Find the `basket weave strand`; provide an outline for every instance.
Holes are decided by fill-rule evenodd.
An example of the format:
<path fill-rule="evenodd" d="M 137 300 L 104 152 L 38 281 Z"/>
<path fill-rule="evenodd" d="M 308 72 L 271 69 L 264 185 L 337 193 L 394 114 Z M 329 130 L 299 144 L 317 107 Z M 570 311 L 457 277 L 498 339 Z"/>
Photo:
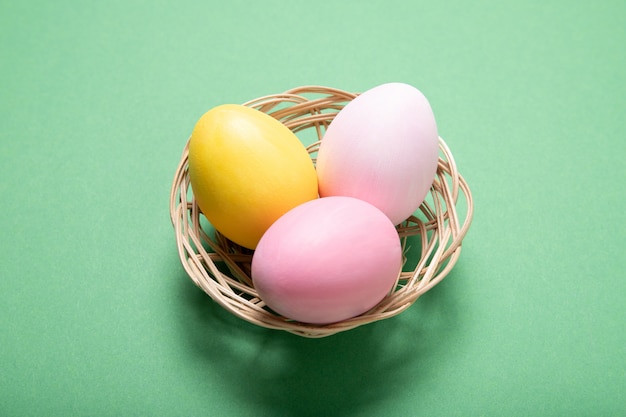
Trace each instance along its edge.
<path fill-rule="evenodd" d="M 470 226 L 473 213 L 473 200 L 467 183 L 458 171 L 452 153 L 443 139 L 439 138 L 440 155 L 436 176 L 426 199 L 415 214 L 396 227 L 404 249 L 414 258 L 419 259 L 413 269 L 401 272 L 395 287 L 382 301 L 369 311 L 357 317 L 327 325 L 314 325 L 297 322 L 281 316 L 270 310 L 258 296 L 250 276 L 250 268 L 253 252 L 235 244 L 216 231 L 211 233 L 193 196 L 188 175 L 188 142 L 185 147 L 173 181 L 170 197 L 170 214 L 175 233 L 179 257 L 186 272 L 195 284 L 229 312 L 258 326 L 286 331 L 305 337 L 323 337 L 397 315 L 407 309 L 422 295 L 439 283 L 451 270 L 460 256 L 462 241 Z M 269 95 L 243 104 L 271 115 L 297 134 L 306 130 L 312 130 L 318 139 L 306 148 L 314 162 L 325 132 L 335 115 L 358 94 L 321 86 L 306 86 L 293 89 L 281 94 Z M 418 239 L 419 254 L 412 253 L 407 244 L 409 238 Z M 459 220 L 457 205 L 464 200 L 465 216 Z"/>

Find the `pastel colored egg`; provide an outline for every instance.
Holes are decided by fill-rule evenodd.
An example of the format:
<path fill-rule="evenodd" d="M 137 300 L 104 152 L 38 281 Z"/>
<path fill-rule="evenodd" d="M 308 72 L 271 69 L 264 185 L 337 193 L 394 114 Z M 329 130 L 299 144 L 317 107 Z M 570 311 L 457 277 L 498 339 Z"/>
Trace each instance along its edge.
<path fill-rule="evenodd" d="M 317 198 L 318 190 L 315 168 L 303 144 L 287 127 L 267 114 L 242 105 L 226 104 L 214 108 L 203 115 L 196 124 L 189 141 L 189 174 L 191 186 L 199 207 L 211 224 L 227 238 L 247 248 L 254 249 L 266 229 L 283 214 L 302 203 Z"/>
<path fill-rule="evenodd" d="M 415 87 L 402 83 L 388 83 L 373 88 L 358 96 L 344 107 L 335 117 L 324 136 L 317 156 L 317 168 L 320 196 L 350 196 L 369 202 L 385 213 L 394 224 L 398 224 L 415 212 L 425 198 L 434 180 L 438 163 L 438 132 L 433 112 L 427 98 Z"/>
<path fill-rule="evenodd" d="M 379 209 L 361 200 L 349 197 L 326 197 L 307 202 L 291 210 L 277 220 L 262 237 L 253 256 L 252 265 L 252 279 L 260 297 L 271 309 L 284 316 L 297 321 L 318 324 L 332 323 L 357 316 L 371 309 L 393 289 L 402 267 L 402 255 L 400 239 L 393 224 Z"/>

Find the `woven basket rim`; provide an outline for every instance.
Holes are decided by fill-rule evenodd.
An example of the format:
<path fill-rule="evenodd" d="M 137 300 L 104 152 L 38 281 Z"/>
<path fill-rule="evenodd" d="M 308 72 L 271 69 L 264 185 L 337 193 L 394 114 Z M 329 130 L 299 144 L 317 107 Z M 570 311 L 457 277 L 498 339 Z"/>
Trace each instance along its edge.
<path fill-rule="evenodd" d="M 440 155 L 436 175 L 426 200 L 415 214 L 397 227 L 404 249 L 409 236 L 419 236 L 421 244 L 420 258 L 414 269 L 400 273 L 398 284 L 384 299 L 368 312 L 350 319 L 326 325 L 316 325 L 292 321 L 271 311 L 258 296 L 253 286 L 249 271 L 249 264 L 253 252 L 231 242 L 217 232 L 212 236 L 202 227 L 201 212 L 193 196 L 188 175 L 188 140 L 185 146 L 173 180 L 170 195 L 170 216 L 174 229 L 179 257 L 186 272 L 194 283 L 227 311 L 253 324 L 267 328 L 282 330 L 301 336 L 313 338 L 327 336 L 363 325 L 395 316 L 408 308 L 422 295 L 434 287 L 450 272 L 460 256 L 462 241 L 470 226 L 473 215 L 473 200 L 468 184 L 458 171 L 453 155 L 444 140 L 439 136 Z M 304 86 L 294 88 L 283 93 L 264 96 L 243 104 L 269 114 L 296 133 L 312 128 L 319 139 L 307 147 L 313 161 L 326 130 L 339 110 L 359 94 L 322 86 Z M 457 209 L 459 198 L 463 198 L 466 203 L 464 219 L 459 219 Z"/>

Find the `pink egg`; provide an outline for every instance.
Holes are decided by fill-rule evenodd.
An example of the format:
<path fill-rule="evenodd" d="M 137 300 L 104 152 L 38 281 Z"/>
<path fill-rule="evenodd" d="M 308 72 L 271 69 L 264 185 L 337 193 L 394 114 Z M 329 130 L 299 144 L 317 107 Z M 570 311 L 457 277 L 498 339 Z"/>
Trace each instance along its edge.
<path fill-rule="evenodd" d="M 252 263 L 252 279 L 260 297 L 271 309 L 284 316 L 297 321 L 318 324 L 332 323 L 360 315 L 375 306 L 393 289 L 402 267 L 402 254 L 400 240 L 393 224 L 382 212 L 370 204 L 358 199 L 347 197 L 328 197 L 310 201 L 300 205 L 283 215 L 265 232 L 254 253 Z"/>
<path fill-rule="evenodd" d="M 317 156 L 317 169 L 320 197 L 342 195 L 362 199 L 377 207 L 387 215 L 394 224 L 402 222 L 420 206 L 433 183 L 438 163 L 438 133 L 434 115 L 428 101 L 420 91 L 409 85 L 401 83 L 390 83 L 378 86 L 365 92 L 346 105 L 335 117 L 324 136 Z"/>

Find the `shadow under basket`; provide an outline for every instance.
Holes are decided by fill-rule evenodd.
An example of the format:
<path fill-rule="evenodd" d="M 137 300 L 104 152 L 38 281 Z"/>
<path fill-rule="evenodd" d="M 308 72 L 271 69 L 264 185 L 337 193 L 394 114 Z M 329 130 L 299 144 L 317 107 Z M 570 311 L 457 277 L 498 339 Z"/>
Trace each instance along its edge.
<path fill-rule="evenodd" d="M 323 337 L 397 315 L 409 307 L 423 294 L 430 290 L 449 273 L 459 258 L 462 241 L 470 225 L 473 212 L 473 203 L 469 187 L 458 171 L 452 155 L 444 140 L 439 138 L 440 153 L 436 177 L 424 202 L 415 214 L 396 227 L 404 249 L 405 260 L 411 259 L 410 271 L 406 262 L 394 289 L 371 310 L 357 317 L 328 325 L 312 325 L 291 320 L 271 311 L 258 296 L 249 274 L 253 251 L 239 246 L 212 229 L 200 211 L 193 197 L 188 174 L 188 142 L 185 147 L 172 186 L 170 198 L 170 212 L 182 265 L 193 282 L 224 308 L 233 314 L 256 325 L 290 332 L 305 337 Z M 313 139 L 307 149 L 314 163 L 324 133 L 337 113 L 358 94 L 325 87 L 309 86 L 295 88 L 284 93 L 262 97 L 243 104 L 273 116 L 299 136 L 308 135 Z M 458 213 L 463 213 L 461 222 Z"/>

